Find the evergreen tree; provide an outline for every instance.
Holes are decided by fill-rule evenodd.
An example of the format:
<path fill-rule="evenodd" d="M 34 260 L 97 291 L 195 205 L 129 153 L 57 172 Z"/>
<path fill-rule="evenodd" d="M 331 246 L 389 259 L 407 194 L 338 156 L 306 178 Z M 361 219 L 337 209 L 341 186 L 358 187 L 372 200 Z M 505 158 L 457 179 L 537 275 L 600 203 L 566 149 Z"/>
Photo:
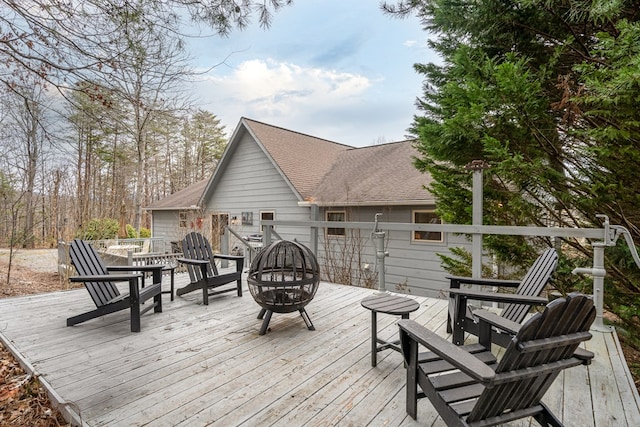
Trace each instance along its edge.
<path fill-rule="evenodd" d="M 205 110 L 199 109 L 192 114 L 192 116 L 186 119 L 182 131 L 182 141 L 185 147 L 182 149 L 183 163 L 182 168 L 185 178 L 183 183 L 185 187 L 203 179 L 208 178 L 212 175 L 218 161 L 222 156 L 227 143 L 225 132 L 225 126 L 221 124 L 220 120 L 217 116 L 210 112 Z"/>
<path fill-rule="evenodd" d="M 491 0 L 487 1 L 408 0 L 382 6 L 388 13 L 399 15 L 414 13 L 420 18 L 425 30 L 437 36 L 429 45 L 441 55 L 442 64 L 418 64 L 414 68 L 425 77 L 423 96 L 417 101 L 421 114 L 415 117 L 410 131 L 419 138 L 417 146 L 422 156 L 415 162 L 418 168 L 431 174 L 434 180 L 430 189 L 438 201 L 437 210 L 445 221 L 463 224 L 471 222 L 471 175 L 462 167 L 473 160 L 485 160 L 492 166 L 485 174 L 484 203 L 484 224 L 577 226 L 600 227 L 596 214 L 607 214 L 613 223 L 622 224 L 630 229 L 636 242 L 640 242 L 640 182 L 635 175 L 640 159 L 638 100 L 640 96 L 640 1 Z M 628 248 L 607 249 L 607 288 L 604 304 L 630 324 L 640 328 L 638 300 L 640 272 L 631 259 Z M 543 239 L 496 236 L 486 236 L 484 246 L 501 260 L 519 264 L 529 264 L 537 245 L 552 243 Z M 565 291 L 575 289 L 580 279 L 567 273 L 577 265 L 589 265 L 592 251 L 588 243 L 567 239 L 562 264 L 555 284 Z M 591 289 L 588 277 L 582 283 Z"/>

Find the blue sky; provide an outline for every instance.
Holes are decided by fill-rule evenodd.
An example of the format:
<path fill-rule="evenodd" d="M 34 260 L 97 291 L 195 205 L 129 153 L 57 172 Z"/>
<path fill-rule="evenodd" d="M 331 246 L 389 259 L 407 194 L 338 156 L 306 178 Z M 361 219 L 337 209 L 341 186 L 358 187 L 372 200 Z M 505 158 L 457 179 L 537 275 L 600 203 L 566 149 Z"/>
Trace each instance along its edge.
<path fill-rule="evenodd" d="M 366 146 L 376 143 L 403 140 L 416 112 L 415 99 L 421 95 L 422 78 L 413 71 L 413 63 L 437 62 L 437 58 L 426 46 L 428 34 L 422 30 L 416 18 L 400 20 L 383 15 L 376 0 L 298 0 L 274 15 L 271 29 L 263 30 L 255 22 L 243 31 L 236 30 L 227 38 L 211 37 L 194 41 L 190 48 L 199 69 L 207 69 L 221 63 L 193 83 L 194 95 L 199 106 L 218 115 L 230 135 L 242 116 L 330 140 L 354 146 Z"/>

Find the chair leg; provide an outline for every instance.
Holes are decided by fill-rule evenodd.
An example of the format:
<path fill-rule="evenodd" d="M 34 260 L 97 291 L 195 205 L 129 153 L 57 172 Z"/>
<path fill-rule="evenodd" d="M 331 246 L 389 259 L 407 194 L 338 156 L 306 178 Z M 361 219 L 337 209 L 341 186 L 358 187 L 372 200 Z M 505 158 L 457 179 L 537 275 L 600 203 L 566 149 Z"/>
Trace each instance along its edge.
<path fill-rule="evenodd" d="M 540 401 L 540 405 L 543 407 L 544 411 L 533 416 L 541 426 L 558 427 L 563 427 L 562 423 L 549 409 L 546 404 Z"/>
<path fill-rule="evenodd" d="M 237 294 L 240 298 L 242 295 L 242 273 L 244 266 L 244 259 L 242 258 L 238 260 L 236 260 L 236 270 L 238 275 L 237 286 Z"/>
<path fill-rule="evenodd" d="M 406 374 L 406 411 L 414 420 L 417 419 L 417 405 L 418 397 L 417 388 L 418 352 L 418 345 L 416 341 L 407 339 L 405 331 L 400 331 L 403 346 L 408 345 L 409 349 L 403 350 L 405 354 Z M 409 360 L 406 360 L 407 355 Z"/>
<path fill-rule="evenodd" d="M 484 347 L 488 350 L 491 350 L 492 336 L 492 327 L 489 323 L 485 322 L 479 322 L 478 327 L 478 342 Z"/>
<path fill-rule="evenodd" d="M 130 308 L 130 300 L 122 300 L 117 303 L 99 307 L 94 310 L 87 312 L 74 316 L 67 318 L 67 326 L 73 326 L 84 322 L 90 320 Z"/>
<path fill-rule="evenodd" d="M 453 312 L 452 325 L 451 325 L 453 334 L 452 341 L 455 345 L 464 345 L 465 318 L 467 309 L 467 299 L 458 295 L 453 298 L 453 305 L 454 303 Z"/>
<path fill-rule="evenodd" d="M 202 287 L 203 297 L 203 303 L 204 305 L 208 305 L 209 301 L 208 300 L 208 289 L 206 285 L 206 283 L 204 283 Z"/>
<path fill-rule="evenodd" d="M 154 296 L 154 312 L 157 313 L 161 313 L 162 311 L 162 294 L 161 292 L 157 294 L 159 295 Z"/>
<path fill-rule="evenodd" d="M 174 290 L 175 282 L 174 277 L 175 269 L 171 269 L 170 289 L 171 291 L 170 300 L 173 301 L 174 301 Z"/>
<path fill-rule="evenodd" d="M 141 321 L 140 304 L 135 303 L 137 304 L 132 304 L 130 311 L 131 332 L 140 332 L 141 328 Z"/>
<path fill-rule="evenodd" d="M 84 322 L 88 320 L 94 319 L 103 315 L 107 313 L 98 309 L 96 309 L 82 314 L 67 318 L 66 322 L 67 326 L 73 326 Z"/>

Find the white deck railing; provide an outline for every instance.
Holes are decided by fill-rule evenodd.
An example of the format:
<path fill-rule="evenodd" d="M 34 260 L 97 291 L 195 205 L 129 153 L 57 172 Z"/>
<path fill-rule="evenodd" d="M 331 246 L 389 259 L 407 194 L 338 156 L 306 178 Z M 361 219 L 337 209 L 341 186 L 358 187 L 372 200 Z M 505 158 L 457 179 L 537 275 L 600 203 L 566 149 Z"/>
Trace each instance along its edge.
<path fill-rule="evenodd" d="M 272 239 L 271 234 L 272 226 L 302 227 L 309 229 L 311 246 L 317 255 L 319 230 L 329 228 L 339 228 L 369 230 L 384 234 L 385 231 L 420 231 L 450 233 L 470 235 L 481 243 L 484 235 L 498 235 L 529 236 L 590 239 L 594 252 L 592 268 L 577 268 L 573 270 L 573 274 L 589 274 L 593 276 L 593 292 L 597 315 L 594 325 L 597 330 L 609 331 L 603 322 L 603 311 L 604 277 L 606 273 L 604 262 L 604 251 L 606 247 L 614 246 L 619 237 L 624 237 L 636 265 L 640 268 L 640 259 L 630 233 L 626 228 L 616 225 L 610 225 L 608 217 L 604 215 L 596 215 L 603 220 L 603 228 L 586 228 L 507 226 L 443 224 L 392 223 L 379 221 L 371 222 L 304 221 L 265 220 L 261 222 L 264 227 L 264 245 L 268 245 Z M 481 271 L 479 267 L 482 262 L 482 244 L 479 251 L 475 245 L 472 255 L 473 271 Z M 382 273 L 378 279 L 382 281 L 379 288 L 384 289 L 384 277 Z M 384 257 L 389 255 L 384 252 L 377 262 L 384 262 Z M 384 272 L 384 266 L 379 270 Z"/>

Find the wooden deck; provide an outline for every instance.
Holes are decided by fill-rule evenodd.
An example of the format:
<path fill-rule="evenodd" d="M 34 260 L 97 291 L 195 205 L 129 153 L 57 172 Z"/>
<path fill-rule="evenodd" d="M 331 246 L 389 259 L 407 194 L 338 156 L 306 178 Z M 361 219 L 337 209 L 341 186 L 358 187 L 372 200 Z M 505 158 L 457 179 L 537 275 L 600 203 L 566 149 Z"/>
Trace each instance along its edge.
<path fill-rule="evenodd" d="M 370 312 L 360 306 L 360 301 L 374 291 L 322 282 L 316 297 L 306 308 L 317 330 L 308 331 L 298 313 L 274 314 L 267 335 L 258 336 L 261 321 L 256 319 L 259 309 L 248 292 L 241 298 L 230 294 L 214 298 L 208 306 L 202 306 L 197 292 L 169 301 L 168 295 L 164 295 L 164 312 L 160 314 L 147 313 L 142 318 L 142 333 L 130 333 L 127 311 L 113 314 L 72 327 L 65 327 L 65 318 L 92 308 L 91 300 L 84 289 L 0 300 L 0 338 L 30 369 L 34 370 L 75 418 L 75 423 L 91 426 L 169 425 L 326 426 L 386 426 L 443 425 L 428 401 L 420 401 L 417 422 L 406 416 L 404 392 L 405 374 L 400 354 L 389 350 L 379 354 L 377 367 L 370 366 Z M 586 346 L 597 354 L 592 366 L 573 368 L 560 376 L 545 400 L 567 426 L 640 426 L 638 393 L 633 386 L 614 334 L 594 332 L 594 337 Z M 415 297 L 421 308 L 410 317 L 444 335 L 447 301 Z M 397 332 L 396 317 L 379 314 L 379 336 L 386 339 Z M 509 425 L 530 425 L 526 421 Z"/>

